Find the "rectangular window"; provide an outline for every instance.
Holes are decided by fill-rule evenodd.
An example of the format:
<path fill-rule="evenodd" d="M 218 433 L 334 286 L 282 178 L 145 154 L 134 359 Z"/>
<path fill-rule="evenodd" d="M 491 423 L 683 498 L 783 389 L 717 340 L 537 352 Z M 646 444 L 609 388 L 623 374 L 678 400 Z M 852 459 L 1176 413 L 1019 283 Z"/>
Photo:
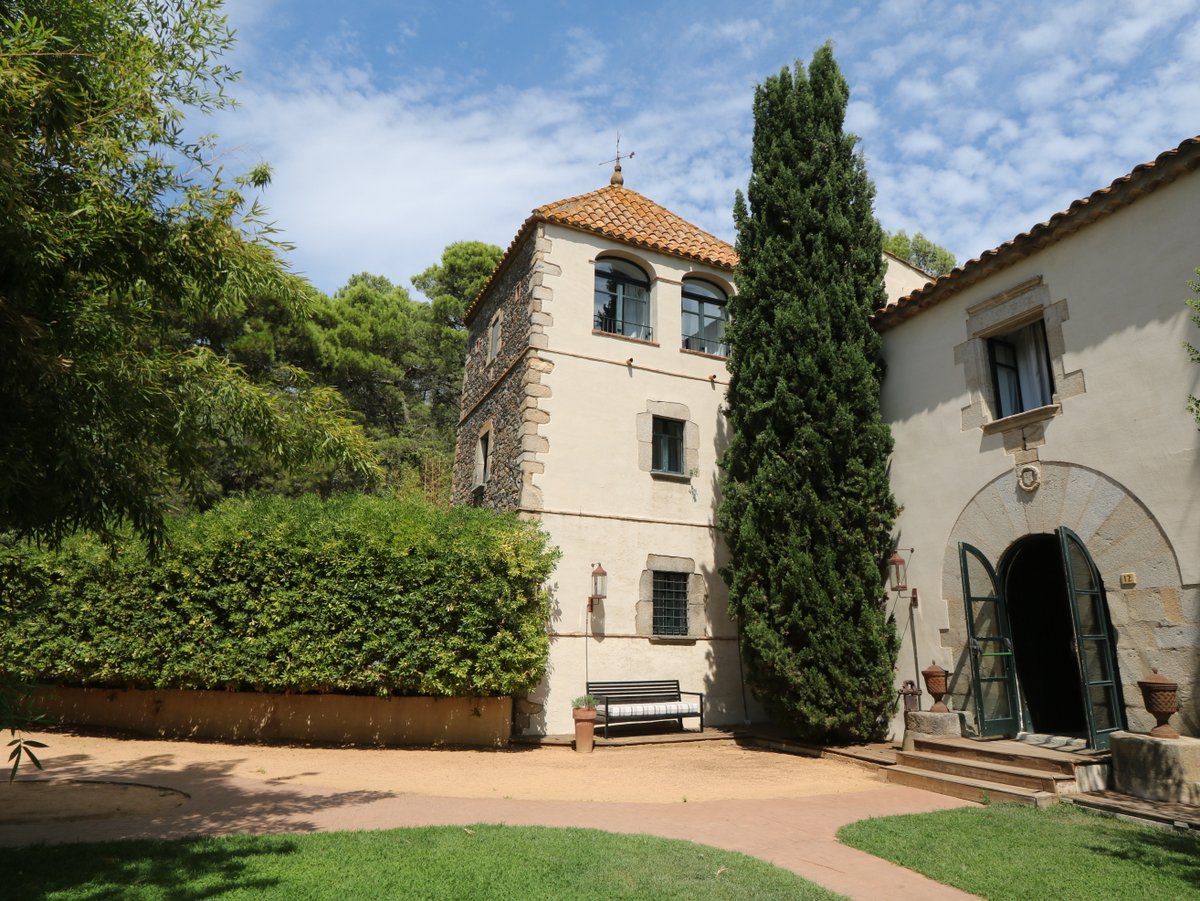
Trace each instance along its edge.
<path fill-rule="evenodd" d="M 655 416 L 652 425 L 652 471 L 684 475 L 684 423 L 678 420 Z"/>
<path fill-rule="evenodd" d="M 665 636 L 686 636 L 688 632 L 687 614 L 689 577 L 688 573 L 653 571 L 653 634 Z"/>
<path fill-rule="evenodd" d="M 489 429 L 481 433 L 478 439 L 475 464 L 474 481 L 476 487 L 484 485 L 490 477 L 491 430 Z"/>
<path fill-rule="evenodd" d="M 501 346 L 502 324 L 502 314 L 498 311 L 490 323 L 488 333 L 488 345 L 487 362 L 491 362 L 498 356 Z"/>
<path fill-rule="evenodd" d="M 1041 319 L 1006 334 L 989 338 L 988 344 L 994 392 L 996 418 L 1002 418 L 1052 403 L 1053 387 L 1044 323 Z"/>
<path fill-rule="evenodd" d="M 729 349 L 725 339 L 725 330 L 728 319 L 726 306 L 727 298 L 725 292 L 713 284 L 693 278 L 684 280 L 682 291 L 682 347 L 687 350 L 699 351 L 713 355 L 728 356 Z"/>

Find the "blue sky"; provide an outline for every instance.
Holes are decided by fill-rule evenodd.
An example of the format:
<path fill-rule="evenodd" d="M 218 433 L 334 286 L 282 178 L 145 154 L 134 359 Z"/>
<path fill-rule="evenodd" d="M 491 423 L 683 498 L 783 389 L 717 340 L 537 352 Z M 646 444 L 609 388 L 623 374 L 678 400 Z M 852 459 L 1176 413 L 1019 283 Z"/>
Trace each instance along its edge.
<path fill-rule="evenodd" d="M 357 271 L 371 271 L 405 285 L 455 240 L 478 239 L 506 246 L 532 207 L 606 185 L 617 134 L 634 159 L 623 165 L 627 185 L 728 241 L 734 239 L 730 213 L 734 191 L 748 182 L 754 84 L 830 40 L 852 91 L 847 126 L 858 135 L 877 189 L 876 212 L 885 228 L 924 232 L 965 260 L 1007 240 L 1200 131 L 1200 0 L 1103 0 L 845 3 L 768 0 L 665 2 L 455 2 L 451 0 L 226 0 L 239 40 L 231 62 L 244 73 L 232 91 L 241 105 L 206 125 L 219 133 L 226 167 L 237 171 L 266 160 L 275 174 L 263 200 L 295 250 L 289 260 L 319 288 L 331 293 Z"/>

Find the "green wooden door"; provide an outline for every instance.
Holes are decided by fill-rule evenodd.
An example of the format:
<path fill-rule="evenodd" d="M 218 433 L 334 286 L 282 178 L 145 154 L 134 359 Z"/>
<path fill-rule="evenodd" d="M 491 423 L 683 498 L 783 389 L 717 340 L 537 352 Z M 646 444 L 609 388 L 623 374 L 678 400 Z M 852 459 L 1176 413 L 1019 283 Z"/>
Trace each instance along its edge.
<path fill-rule="evenodd" d="M 960 561 L 976 709 L 981 735 L 1013 737 L 1019 730 L 1018 698 L 1011 632 L 1006 608 L 993 567 L 979 550 L 966 543 L 959 543 Z"/>
<path fill-rule="evenodd" d="M 1089 735 L 1089 747 L 1108 748 L 1111 734 L 1123 728 L 1123 714 L 1106 600 L 1102 583 L 1097 569 L 1081 539 L 1067 527 L 1057 529 L 1061 549 L 1074 628 L 1074 648 L 1078 662 Z"/>

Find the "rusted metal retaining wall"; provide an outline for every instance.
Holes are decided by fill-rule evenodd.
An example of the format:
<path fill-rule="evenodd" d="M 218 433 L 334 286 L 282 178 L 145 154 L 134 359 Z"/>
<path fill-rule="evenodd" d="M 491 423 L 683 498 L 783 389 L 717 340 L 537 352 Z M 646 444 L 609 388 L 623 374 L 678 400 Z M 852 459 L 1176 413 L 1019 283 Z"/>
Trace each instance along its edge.
<path fill-rule="evenodd" d="M 151 736 L 238 741 L 287 741 L 384 746 L 435 745 L 497 746 L 507 744 L 512 730 L 512 699 L 508 697 L 450 698 L 412 697 L 383 698 L 341 695 L 308 695 L 190 690 L 155 690 L 47 687 L 37 690 L 35 704 L 39 711 L 66 725 L 103 727 Z"/>

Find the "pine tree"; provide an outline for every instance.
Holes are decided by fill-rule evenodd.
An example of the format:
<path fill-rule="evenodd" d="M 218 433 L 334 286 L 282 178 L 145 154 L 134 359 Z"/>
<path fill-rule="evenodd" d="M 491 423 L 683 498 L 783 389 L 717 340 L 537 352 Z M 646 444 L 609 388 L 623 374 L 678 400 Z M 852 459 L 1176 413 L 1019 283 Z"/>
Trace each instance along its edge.
<path fill-rule="evenodd" d="M 867 317 L 883 304 L 881 230 L 871 210 L 874 192 L 854 137 L 842 130 L 849 90 L 828 44 L 816 51 L 806 74 L 800 62 L 757 87 L 751 176 L 746 199 L 738 192 L 734 207 L 738 249 L 737 294 L 731 300 L 728 414 L 731 436 L 723 461 L 723 498 L 718 518 L 731 554 L 724 575 L 729 585 L 731 610 L 739 622 L 749 685 L 774 718 L 803 737 L 819 741 L 869 739 L 886 723 L 894 698 L 893 667 L 898 646 L 895 627 L 885 612 L 882 574 L 896 508 L 889 489 L 887 466 L 893 440 L 880 414 L 881 344 Z"/>

